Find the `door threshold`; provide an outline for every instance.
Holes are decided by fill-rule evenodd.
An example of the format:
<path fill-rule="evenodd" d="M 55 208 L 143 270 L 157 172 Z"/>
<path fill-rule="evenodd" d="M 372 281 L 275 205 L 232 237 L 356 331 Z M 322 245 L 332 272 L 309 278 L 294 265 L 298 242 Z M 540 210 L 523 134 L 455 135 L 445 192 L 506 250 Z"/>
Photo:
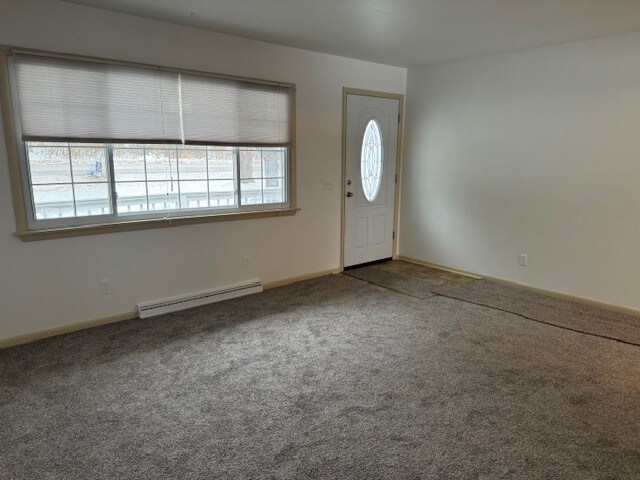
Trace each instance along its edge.
<path fill-rule="evenodd" d="M 344 267 L 343 270 L 348 270 L 352 269 L 365 267 L 383 263 L 385 263 L 392 260 L 392 257 L 382 258 L 384 259 L 375 260 L 373 261 L 360 264 L 349 266 Z"/>

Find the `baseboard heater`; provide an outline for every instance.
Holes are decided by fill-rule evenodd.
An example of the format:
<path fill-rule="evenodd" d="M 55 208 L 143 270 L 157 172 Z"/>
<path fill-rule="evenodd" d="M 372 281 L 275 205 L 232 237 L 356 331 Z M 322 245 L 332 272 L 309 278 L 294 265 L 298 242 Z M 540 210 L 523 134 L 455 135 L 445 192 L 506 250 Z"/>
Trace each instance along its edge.
<path fill-rule="evenodd" d="M 261 280 L 253 280 L 245 282 L 239 283 L 206 291 L 199 292 L 165 299 L 152 302 L 141 303 L 137 305 L 139 318 L 146 318 L 163 314 L 182 310 L 243 296 L 261 292 L 263 291 L 263 286 Z"/>

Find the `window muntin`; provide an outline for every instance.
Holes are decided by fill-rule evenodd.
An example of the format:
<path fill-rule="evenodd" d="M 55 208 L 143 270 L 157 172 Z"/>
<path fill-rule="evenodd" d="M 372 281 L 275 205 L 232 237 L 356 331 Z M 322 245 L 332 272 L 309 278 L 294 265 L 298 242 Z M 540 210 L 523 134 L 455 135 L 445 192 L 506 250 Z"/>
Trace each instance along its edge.
<path fill-rule="evenodd" d="M 377 197 L 381 187 L 383 168 L 383 159 L 382 136 L 380 127 L 377 120 L 373 119 L 368 122 L 364 132 L 361 149 L 360 166 L 360 172 L 363 194 L 368 202 L 373 202 Z"/>
<path fill-rule="evenodd" d="M 120 144 L 100 144 L 49 142 L 24 142 L 30 179 L 34 225 L 45 228 L 61 224 L 89 224 L 141 218 L 159 218 L 208 212 L 215 213 L 287 206 L 287 165 L 288 149 L 283 147 L 240 147 L 196 145 Z"/>

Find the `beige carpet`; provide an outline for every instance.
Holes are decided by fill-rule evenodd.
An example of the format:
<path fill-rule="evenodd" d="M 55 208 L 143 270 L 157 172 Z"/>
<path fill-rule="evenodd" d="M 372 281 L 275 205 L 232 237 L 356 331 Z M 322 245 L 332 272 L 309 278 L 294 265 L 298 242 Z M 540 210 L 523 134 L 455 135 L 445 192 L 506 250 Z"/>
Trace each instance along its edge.
<path fill-rule="evenodd" d="M 539 323 L 506 312 L 440 296 L 419 300 L 341 274 L 274 289 L 259 294 L 171 315 L 109 325 L 0 351 L 0 479 L 517 479 L 640 479 L 640 348 Z"/>
<path fill-rule="evenodd" d="M 436 295 L 443 296 L 519 315 L 528 320 L 548 324 L 582 333 L 640 346 L 640 317 L 603 309 L 595 306 L 561 299 L 482 279 L 465 282 L 436 282 L 416 277 L 410 274 L 391 271 L 384 268 L 384 264 L 351 269 L 343 273 L 373 284 L 419 298 L 426 298 Z"/>

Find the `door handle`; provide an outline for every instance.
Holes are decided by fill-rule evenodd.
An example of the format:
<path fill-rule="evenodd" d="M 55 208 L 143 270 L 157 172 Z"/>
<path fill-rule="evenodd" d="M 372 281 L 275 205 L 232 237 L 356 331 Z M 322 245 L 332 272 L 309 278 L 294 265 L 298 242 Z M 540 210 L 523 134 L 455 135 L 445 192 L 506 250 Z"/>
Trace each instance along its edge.
<path fill-rule="evenodd" d="M 353 197 L 353 193 L 351 192 L 347 192 L 346 195 L 348 197 Z"/>

